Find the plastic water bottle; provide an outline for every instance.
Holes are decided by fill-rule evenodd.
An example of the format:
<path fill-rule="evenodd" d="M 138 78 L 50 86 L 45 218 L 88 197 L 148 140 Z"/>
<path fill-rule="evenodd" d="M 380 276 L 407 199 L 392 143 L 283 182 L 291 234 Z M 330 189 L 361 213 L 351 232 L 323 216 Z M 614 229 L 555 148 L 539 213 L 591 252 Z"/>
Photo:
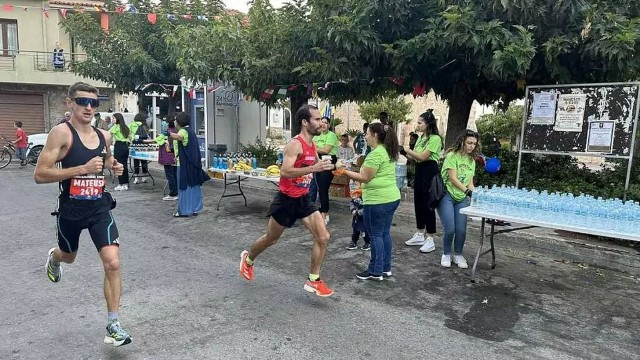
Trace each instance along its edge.
<path fill-rule="evenodd" d="M 356 190 L 357 188 L 357 186 L 354 180 L 350 180 L 349 182 L 349 186 L 350 192 L 352 192 Z"/>
<path fill-rule="evenodd" d="M 252 156 L 251 160 L 252 168 L 255 169 L 257 168 L 257 160 L 255 156 Z"/>

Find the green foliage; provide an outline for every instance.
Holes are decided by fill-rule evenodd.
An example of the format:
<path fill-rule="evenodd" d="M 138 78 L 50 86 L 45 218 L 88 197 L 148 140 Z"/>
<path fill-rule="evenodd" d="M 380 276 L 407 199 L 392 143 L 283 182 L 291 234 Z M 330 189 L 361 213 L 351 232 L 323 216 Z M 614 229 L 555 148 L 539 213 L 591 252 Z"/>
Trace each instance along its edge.
<path fill-rule="evenodd" d="M 522 154 L 522 161 L 520 182 L 519 186 L 525 188 L 570 193 L 577 195 L 581 193 L 608 198 L 623 198 L 624 188 L 627 168 L 626 161 L 619 163 L 609 163 L 601 169 L 591 170 L 571 156 Z M 483 169 L 479 168 L 474 182 L 476 186 L 485 185 L 491 186 L 495 184 L 515 185 L 517 169 L 517 153 L 503 149 L 498 157 L 501 161 L 502 166 L 499 174 L 494 175 L 486 173 Z M 636 162 L 632 167 L 632 178 L 627 198 L 640 202 L 640 165 Z"/>
<path fill-rule="evenodd" d="M 358 104 L 359 106 L 359 111 L 361 118 L 368 122 L 378 119 L 380 112 L 387 112 L 391 120 L 395 122 L 407 122 L 407 117 L 411 112 L 412 104 L 406 101 L 403 96 L 399 96 L 390 94 L 375 97 L 373 101 Z"/>
<path fill-rule="evenodd" d="M 495 137 L 499 139 L 509 140 L 510 144 L 514 144 L 517 137 L 521 133 L 521 129 L 524 113 L 524 107 L 511 105 L 506 111 L 495 108 L 493 114 L 482 115 L 476 123 L 479 132 L 483 138 L 482 144 L 487 144 L 486 137 Z"/>
<path fill-rule="evenodd" d="M 256 140 L 254 144 L 246 144 L 248 145 L 239 144 L 242 149 L 241 153 L 242 152 L 247 152 L 251 154 L 256 157 L 258 167 L 265 168 L 271 165 L 276 163 L 277 159 L 277 147 L 264 143 L 256 136 Z"/>
<path fill-rule="evenodd" d="M 335 127 L 339 125 L 343 124 L 343 120 L 339 118 L 335 118 L 335 117 L 330 120 L 330 126 L 335 132 Z"/>
<path fill-rule="evenodd" d="M 361 131 L 357 129 L 349 129 L 345 132 L 349 135 L 350 139 L 354 139 L 359 135 Z"/>

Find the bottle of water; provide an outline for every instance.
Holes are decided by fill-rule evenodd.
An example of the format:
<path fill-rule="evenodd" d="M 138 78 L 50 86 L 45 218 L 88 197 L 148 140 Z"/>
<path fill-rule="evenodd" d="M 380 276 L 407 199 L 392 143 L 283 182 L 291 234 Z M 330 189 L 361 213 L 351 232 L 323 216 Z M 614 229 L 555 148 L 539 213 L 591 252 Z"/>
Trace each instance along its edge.
<path fill-rule="evenodd" d="M 252 156 L 251 161 L 251 165 L 253 169 L 256 169 L 257 167 L 257 160 L 255 156 Z"/>
<path fill-rule="evenodd" d="M 356 190 L 357 188 L 357 186 L 354 180 L 350 180 L 349 182 L 349 186 L 350 192 L 352 192 Z"/>

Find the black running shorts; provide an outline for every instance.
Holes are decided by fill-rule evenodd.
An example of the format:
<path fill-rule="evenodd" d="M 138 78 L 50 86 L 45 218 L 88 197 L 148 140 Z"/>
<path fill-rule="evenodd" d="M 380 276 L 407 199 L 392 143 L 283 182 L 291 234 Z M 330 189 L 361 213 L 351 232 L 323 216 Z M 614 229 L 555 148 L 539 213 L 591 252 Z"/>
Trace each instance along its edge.
<path fill-rule="evenodd" d="M 270 207 L 268 214 L 270 216 L 279 224 L 285 227 L 292 227 L 296 220 L 304 218 L 314 213 L 317 209 L 311 202 L 308 194 L 298 198 L 289 197 L 281 192 L 278 192 L 274 198 Z"/>
<path fill-rule="evenodd" d="M 104 211 L 92 215 L 86 218 L 78 220 L 71 220 L 62 218 L 58 216 L 57 220 L 58 244 L 62 251 L 68 253 L 73 253 L 77 251 L 79 246 L 79 240 L 82 230 L 88 229 L 96 249 L 100 251 L 102 247 L 109 245 L 119 245 L 119 236 L 116 224 L 110 211 Z"/>

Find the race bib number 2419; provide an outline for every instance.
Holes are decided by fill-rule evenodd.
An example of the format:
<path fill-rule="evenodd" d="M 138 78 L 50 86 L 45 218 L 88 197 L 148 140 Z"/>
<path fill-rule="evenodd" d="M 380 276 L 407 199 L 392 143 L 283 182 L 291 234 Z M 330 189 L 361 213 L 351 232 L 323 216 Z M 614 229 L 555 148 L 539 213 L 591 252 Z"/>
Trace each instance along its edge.
<path fill-rule="evenodd" d="M 70 198 L 78 200 L 96 200 L 101 199 L 103 191 L 105 184 L 105 180 L 104 176 L 79 176 L 71 179 L 70 190 Z"/>

